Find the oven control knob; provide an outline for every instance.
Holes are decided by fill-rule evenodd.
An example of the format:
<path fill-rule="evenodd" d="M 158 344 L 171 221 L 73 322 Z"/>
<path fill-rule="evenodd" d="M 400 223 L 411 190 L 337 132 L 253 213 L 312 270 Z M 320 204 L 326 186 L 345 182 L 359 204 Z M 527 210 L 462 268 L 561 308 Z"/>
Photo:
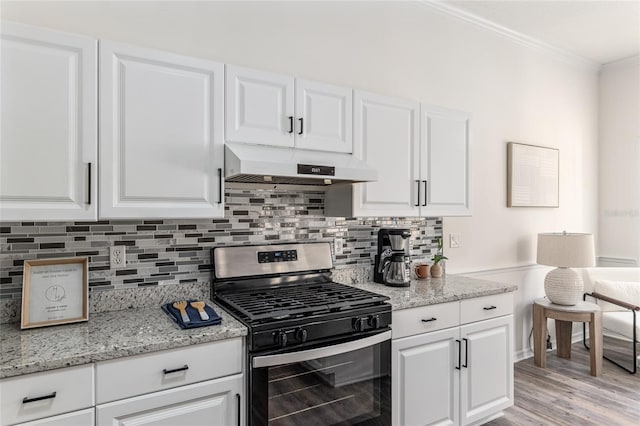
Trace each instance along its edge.
<path fill-rule="evenodd" d="M 356 318 L 354 322 L 354 327 L 356 331 L 363 331 L 367 328 L 366 327 L 368 321 L 367 317 L 364 317 L 360 318 Z"/>
<path fill-rule="evenodd" d="M 369 317 L 369 325 L 374 329 L 378 329 L 380 326 L 380 316 L 378 315 L 373 315 Z"/>
<path fill-rule="evenodd" d="M 302 328 L 301 328 L 297 330 L 296 335 L 297 338 L 299 342 L 303 343 L 307 341 L 308 333 L 306 329 Z"/>
<path fill-rule="evenodd" d="M 276 344 L 283 348 L 286 347 L 288 341 L 288 337 L 285 331 L 279 331 L 276 335 Z"/>

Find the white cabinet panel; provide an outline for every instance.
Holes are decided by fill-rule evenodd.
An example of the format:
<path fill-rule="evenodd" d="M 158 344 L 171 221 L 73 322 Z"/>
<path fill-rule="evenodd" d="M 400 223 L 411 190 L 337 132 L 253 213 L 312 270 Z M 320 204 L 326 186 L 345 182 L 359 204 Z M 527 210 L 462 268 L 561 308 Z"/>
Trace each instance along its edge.
<path fill-rule="evenodd" d="M 240 424 L 238 416 L 242 409 L 240 397 L 243 384 L 242 375 L 236 375 L 149 394 L 96 406 L 97 425 L 104 426 L 140 426 L 144 425 L 165 426 L 173 426 L 177 425 L 190 426 L 210 425 L 215 426 L 226 426 Z"/>
<path fill-rule="evenodd" d="M 0 84 L 2 88 L 1 102 L 0 171 L 0 220 L 95 220 L 97 216 L 96 200 L 97 176 L 97 40 L 86 38 L 3 21 L 1 32 L 2 38 Z"/>
<path fill-rule="evenodd" d="M 461 413 L 463 424 L 470 424 L 508 407 L 513 404 L 513 358 L 512 351 L 513 315 L 506 316 L 470 324 L 461 327 L 461 335 L 464 347 L 463 363 L 468 367 L 462 369 L 461 382 Z"/>
<path fill-rule="evenodd" d="M 169 350 L 99 362 L 96 365 L 96 400 L 98 404 L 128 397 L 157 391 L 242 372 L 242 341 L 239 337 L 210 343 L 195 345 L 184 348 Z M 216 362 L 212 362 L 212 354 L 225 354 L 225 356 L 217 358 Z"/>
<path fill-rule="evenodd" d="M 106 41 L 101 43 L 100 53 L 101 79 L 101 141 L 100 145 L 101 165 L 101 194 L 100 217 L 107 218 L 144 217 L 220 217 L 224 214 L 221 175 L 223 164 L 223 64 Z"/>
<path fill-rule="evenodd" d="M 56 416 L 46 418 L 25 423 L 20 423 L 19 426 L 95 426 L 95 412 L 94 408 L 89 408 L 91 409 L 82 410 Z"/>
<path fill-rule="evenodd" d="M 426 425 L 436 424 L 440 425 L 457 424 L 459 412 L 459 371 L 454 364 L 458 359 L 456 342 L 459 332 L 458 327 L 424 334 L 392 341 L 392 384 L 393 388 L 392 417 L 392 425 Z"/>
<path fill-rule="evenodd" d="M 230 141 L 292 147 L 294 143 L 295 120 L 294 113 L 294 78 L 289 76 L 226 65 L 226 140 Z"/>
<path fill-rule="evenodd" d="M 469 115 L 465 113 L 432 106 L 421 105 L 421 179 L 426 187 L 426 203 L 422 204 L 421 216 L 441 216 L 470 215 L 470 157 L 469 134 Z"/>
<path fill-rule="evenodd" d="M 352 153 L 352 118 L 353 114 L 352 107 L 352 89 L 307 80 L 295 79 L 296 101 L 296 124 L 295 147 L 304 149 Z"/>
<path fill-rule="evenodd" d="M 419 156 L 419 142 L 418 103 L 365 92 L 356 91 L 354 97 L 354 155 L 363 160 L 378 171 L 378 181 L 358 184 L 354 184 L 354 216 L 415 216 L 419 215 L 418 202 Z"/>

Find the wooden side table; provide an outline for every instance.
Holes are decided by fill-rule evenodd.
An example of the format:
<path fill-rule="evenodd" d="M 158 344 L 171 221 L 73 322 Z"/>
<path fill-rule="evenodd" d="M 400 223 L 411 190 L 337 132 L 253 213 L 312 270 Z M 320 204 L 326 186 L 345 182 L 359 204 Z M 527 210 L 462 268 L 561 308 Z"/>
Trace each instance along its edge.
<path fill-rule="evenodd" d="M 570 359 L 571 355 L 572 322 L 589 322 L 590 357 L 590 372 L 592 376 L 598 376 L 602 370 L 603 347 L 602 328 L 602 312 L 597 304 L 589 302 L 579 302 L 575 305 L 569 306 L 553 304 L 544 297 L 534 300 L 533 308 L 534 365 L 544 368 L 546 364 L 546 343 L 547 317 L 555 320 L 557 346 L 557 357 Z"/>

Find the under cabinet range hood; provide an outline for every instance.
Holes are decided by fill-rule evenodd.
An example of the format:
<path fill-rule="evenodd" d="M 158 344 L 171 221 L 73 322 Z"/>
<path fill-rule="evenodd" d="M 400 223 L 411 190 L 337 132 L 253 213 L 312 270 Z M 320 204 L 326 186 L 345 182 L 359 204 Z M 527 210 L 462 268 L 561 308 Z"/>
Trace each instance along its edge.
<path fill-rule="evenodd" d="M 280 147 L 239 143 L 225 143 L 225 178 L 226 182 L 314 185 L 328 185 L 338 183 L 368 182 L 377 180 L 378 175 L 377 171 L 352 155 L 345 153 L 336 153 Z"/>

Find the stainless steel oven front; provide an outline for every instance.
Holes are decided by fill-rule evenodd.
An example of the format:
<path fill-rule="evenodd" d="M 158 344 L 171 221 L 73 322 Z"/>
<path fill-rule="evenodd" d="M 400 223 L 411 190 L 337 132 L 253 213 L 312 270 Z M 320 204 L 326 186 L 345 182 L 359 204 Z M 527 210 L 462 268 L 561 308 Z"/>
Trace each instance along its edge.
<path fill-rule="evenodd" d="M 343 339 L 326 345 L 298 351 L 281 350 L 275 353 L 249 355 L 250 382 L 250 425 L 289 426 L 371 425 L 386 426 L 391 425 L 391 356 L 391 331 L 387 330 L 358 335 L 356 339 Z"/>

